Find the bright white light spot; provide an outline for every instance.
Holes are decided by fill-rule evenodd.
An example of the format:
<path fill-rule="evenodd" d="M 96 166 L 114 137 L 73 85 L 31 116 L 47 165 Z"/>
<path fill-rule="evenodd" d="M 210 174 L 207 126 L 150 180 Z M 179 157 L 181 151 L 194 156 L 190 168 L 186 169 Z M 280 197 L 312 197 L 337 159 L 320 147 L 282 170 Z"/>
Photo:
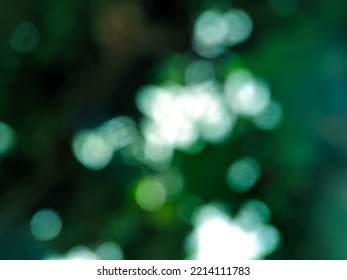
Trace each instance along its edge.
<path fill-rule="evenodd" d="M 31 225 L 31 231 L 34 237 L 39 240 L 42 241 L 48 241 L 53 239 L 57 237 L 61 231 L 62 227 L 62 222 L 60 217 L 56 211 L 49 209 L 44 209 L 39 211 L 32 217 L 30 225 Z"/>
<path fill-rule="evenodd" d="M 268 85 L 263 81 L 255 78 L 249 71 L 245 70 L 236 70 L 229 75 L 226 81 L 225 86 L 225 97 L 227 102 L 231 109 L 237 113 L 248 116 L 253 116 L 258 114 L 262 112 L 266 107 L 270 101 L 270 91 Z"/>
<path fill-rule="evenodd" d="M 138 107 L 152 120 L 144 120 L 142 127 L 142 131 L 146 140 L 151 142 L 175 147 L 183 149 L 188 148 L 195 143 L 198 137 L 198 133 L 192 123 L 188 120 L 186 115 L 183 112 L 181 107 L 182 103 L 181 98 L 183 89 L 177 86 L 169 87 L 160 89 L 152 87 L 153 92 L 147 87 L 148 89 L 140 91 L 138 101 Z"/>
<path fill-rule="evenodd" d="M 211 81 L 183 87 L 181 86 L 151 87 L 146 87 L 139 91 L 137 102 L 140 109 L 147 117 L 142 121 L 141 130 L 145 140 L 144 149 L 145 158 L 151 159 L 149 161 L 165 161 L 172 158 L 174 149 L 177 149 L 188 152 L 201 149 L 204 145 L 204 140 L 213 143 L 220 143 L 226 140 L 230 134 L 234 125 L 236 119 L 225 103 L 224 97 L 221 92 L 221 87 L 215 83 Z"/>
<path fill-rule="evenodd" d="M 233 220 L 222 210 L 214 205 L 206 205 L 199 210 L 196 215 L 195 228 L 193 232 L 188 238 L 187 248 L 190 259 L 207 260 L 223 260 L 259 259 L 272 252 L 278 246 L 279 240 L 279 232 L 272 226 L 263 224 L 253 230 L 245 230 L 237 221 Z"/>
<path fill-rule="evenodd" d="M 72 145 L 73 151 L 77 159 L 87 168 L 93 170 L 99 170 L 103 168 L 110 163 L 113 155 L 113 148 L 103 136 L 99 133 L 93 130 L 85 130 L 79 132 L 73 139 Z"/>
<path fill-rule="evenodd" d="M 13 148 L 15 140 L 15 134 L 12 128 L 6 124 L 1 122 L 0 123 L 0 155 L 3 155 L 10 151 Z"/>
<path fill-rule="evenodd" d="M 280 233 L 276 227 L 269 225 L 264 225 L 258 228 L 257 240 L 258 238 L 260 245 L 261 246 L 259 246 L 263 256 L 265 256 L 271 253 L 278 248 L 279 245 L 281 240 L 281 236 Z"/>
<path fill-rule="evenodd" d="M 223 15 L 223 19 L 228 27 L 228 31 L 225 40 L 227 45 L 233 45 L 241 43 L 248 39 L 251 34 L 253 26 L 252 21 L 249 15 L 245 12 L 241 10 L 230 10 Z"/>
<path fill-rule="evenodd" d="M 245 157 L 236 161 L 228 168 L 226 176 L 226 180 L 230 188 L 238 192 L 243 192 L 248 190 L 254 186 L 258 181 L 261 174 L 261 169 L 258 163 L 252 158 Z"/>
<path fill-rule="evenodd" d="M 99 260 L 122 260 L 123 258 L 123 253 L 119 245 L 116 244 L 111 242 L 106 242 L 99 245 L 96 250 L 96 254 Z"/>
<path fill-rule="evenodd" d="M 254 117 L 254 122 L 257 127 L 261 129 L 268 130 L 274 129 L 281 123 L 283 116 L 283 111 L 281 105 L 273 101 L 271 101 L 262 112 Z"/>
<path fill-rule="evenodd" d="M 200 131 L 202 137 L 207 141 L 213 143 L 219 143 L 224 141 L 230 134 L 236 120 L 234 116 L 227 107 L 217 85 L 211 82 L 188 87 L 186 93 L 182 97 L 182 107 L 185 115 L 194 123 L 196 128 Z"/>
<path fill-rule="evenodd" d="M 216 11 L 209 10 L 202 13 L 196 21 L 194 27 L 194 42 L 193 44 L 195 49 L 199 54 L 208 58 L 214 57 L 220 54 L 224 51 L 224 42 L 228 32 L 228 27 L 223 19 L 222 14 Z"/>
<path fill-rule="evenodd" d="M 160 181 L 153 177 L 148 177 L 141 180 L 137 186 L 135 193 L 135 198 L 139 206 L 143 209 L 147 211 L 154 211 L 159 209 L 163 206 L 166 201 L 167 194 L 165 188 Z"/>
<path fill-rule="evenodd" d="M 280 16 L 289 16 L 296 12 L 299 6 L 300 2 L 299 0 L 269 0 L 269 3 L 270 7 L 274 13 Z"/>
<path fill-rule="evenodd" d="M 191 62 L 188 66 L 185 71 L 185 79 L 187 84 L 196 84 L 205 83 L 205 82 L 214 80 L 215 75 L 215 71 L 214 67 L 211 62 L 210 62 L 206 60 L 198 60 Z"/>
<path fill-rule="evenodd" d="M 175 106 L 174 106 L 177 101 L 177 96 L 180 95 L 183 88 L 177 85 L 170 85 L 168 86 L 159 87 L 153 86 L 146 86 L 140 89 L 136 97 L 136 103 L 141 112 L 150 117 L 156 120 L 161 120 L 161 119 L 171 115 L 174 113 Z"/>
<path fill-rule="evenodd" d="M 97 258 L 96 254 L 90 249 L 87 247 L 83 245 L 78 245 L 80 246 L 76 246 L 70 249 L 61 259 L 72 260 L 96 260 Z"/>
<path fill-rule="evenodd" d="M 18 26 L 12 35 L 10 42 L 11 47 L 16 51 L 20 53 L 27 53 L 32 51 L 37 47 L 39 40 L 39 33 L 36 27 L 31 23 L 27 21 L 24 21 Z"/>

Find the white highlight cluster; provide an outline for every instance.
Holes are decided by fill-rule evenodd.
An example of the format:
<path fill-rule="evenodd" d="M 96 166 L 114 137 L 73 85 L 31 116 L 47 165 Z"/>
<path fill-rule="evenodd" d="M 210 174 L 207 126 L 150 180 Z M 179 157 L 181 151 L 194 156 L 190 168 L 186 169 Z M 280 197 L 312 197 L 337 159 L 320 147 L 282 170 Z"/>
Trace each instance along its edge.
<path fill-rule="evenodd" d="M 194 27 L 193 46 L 196 52 L 200 55 L 207 58 L 213 58 L 223 53 L 227 47 L 242 43 L 251 35 L 253 27 L 252 21 L 250 17 L 245 11 L 241 10 L 232 9 L 225 12 L 224 13 L 216 10 L 208 10 L 202 13 L 197 19 Z"/>
<path fill-rule="evenodd" d="M 280 239 L 280 235 L 277 229 L 270 225 L 266 224 L 267 217 L 262 215 L 256 207 L 251 207 L 248 205 L 245 209 L 241 209 L 239 217 L 233 219 L 218 206 L 212 204 L 201 207 L 196 214 L 194 223 L 196 227 L 189 237 L 187 243 L 188 258 L 202 260 L 238 260 L 257 259 L 262 258 L 271 253 L 278 247 Z M 244 224 L 249 221 L 249 216 L 253 217 L 253 221 L 246 226 Z"/>
<path fill-rule="evenodd" d="M 195 145 L 200 138 L 208 142 L 215 143 L 221 142 L 227 138 L 231 131 L 235 121 L 235 117 L 232 113 L 226 106 L 219 88 L 214 82 L 208 82 L 184 87 L 176 85 L 163 87 L 147 86 L 138 93 L 137 100 L 138 108 L 148 117 L 143 121 L 142 132 L 148 146 L 161 148 L 168 151 L 160 153 L 161 157 L 166 154 L 171 157 L 173 149 L 188 150 Z"/>
<path fill-rule="evenodd" d="M 87 168 L 91 170 L 100 170 L 109 164 L 112 159 L 114 152 L 130 144 L 136 135 L 136 130 L 134 122 L 130 118 L 121 116 L 110 120 L 95 129 L 83 130 L 77 133 L 73 139 L 72 144 L 73 151 L 77 159 Z"/>
<path fill-rule="evenodd" d="M 270 102 L 270 96 L 271 96 L 269 87 L 264 81 L 257 78 L 250 72 L 244 69 L 237 69 L 230 73 L 227 78 L 225 82 L 225 86 L 224 91 L 225 97 L 228 104 L 232 110 L 241 115 L 250 116 L 255 116 L 263 111 Z"/>
<path fill-rule="evenodd" d="M 93 170 L 102 169 L 110 163 L 114 151 L 120 150 L 123 158 L 127 163 L 134 164 L 141 163 L 158 170 L 165 170 L 171 166 L 175 150 L 193 153 L 200 152 L 206 143 L 219 144 L 228 140 L 238 117 L 245 117 L 252 121 L 258 128 L 266 130 L 277 128 L 282 119 L 282 110 L 279 104 L 271 100 L 271 93 L 268 84 L 245 69 L 234 69 L 227 75 L 224 84 L 220 84 L 214 79 L 218 76 L 212 63 L 206 59 L 198 59 L 190 62 L 186 67 L 184 75 L 186 84 L 182 85 L 172 83 L 158 86 L 152 85 L 147 85 L 139 89 L 136 96 L 136 105 L 145 116 L 140 123 L 140 134 L 131 119 L 124 117 L 115 118 L 95 129 L 81 131 L 74 137 L 72 145 L 76 158 L 87 168 Z M 212 58 L 223 52 L 227 47 L 244 42 L 250 35 L 253 27 L 252 22 L 248 14 L 241 10 L 231 9 L 224 12 L 211 9 L 204 12 L 197 18 L 194 28 L 194 47 L 200 55 L 206 58 Z"/>

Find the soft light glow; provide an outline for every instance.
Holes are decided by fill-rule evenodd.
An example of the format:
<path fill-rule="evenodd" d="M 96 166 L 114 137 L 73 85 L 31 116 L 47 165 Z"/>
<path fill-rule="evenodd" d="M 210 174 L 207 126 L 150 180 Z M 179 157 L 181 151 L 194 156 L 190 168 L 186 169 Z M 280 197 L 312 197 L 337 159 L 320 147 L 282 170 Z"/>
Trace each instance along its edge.
<path fill-rule="evenodd" d="M 168 197 L 175 197 L 179 196 L 182 192 L 184 188 L 185 183 L 184 180 L 182 173 L 179 169 L 172 167 L 163 172 L 159 175 L 157 176 L 158 180 L 162 183 L 165 188 Z"/>
<path fill-rule="evenodd" d="M 146 140 L 155 143 L 175 147 L 179 147 L 183 149 L 192 145 L 197 139 L 198 135 L 193 125 L 182 112 L 181 103 L 182 103 L 180 98 L 183 88 L 178 86 L 171 86 L 160 88 L 152 87 L 147 87 L 139 92 L 137 103 L 141 111 L 145 113 L 151 120 L 144 120 L 142 124 L 142 131 Z"/>
<path fill-rule="evenodd" d="M 245 12 L 241 10 L 230 10 L 223 15 L 223 19 L 225 23 L 228 27 L 228 31 L 225 40 L 227 45 L 235 45 L 243 42 L 247 39 L 248 39 L 252 32 L 253 26 L 252 21 L 249 15 Z"/>
<path fill-rule="evenodd" d="M 118 116 L 109 120 L 104 123 L 97 129 L 98 133 L 102 136 L 106 143 L 115 151 L 116 151 L 132 143 L 137 135 L 138 134 L 135 122 L 131 118 L 124 116 Z"/>
<path fill-rule="evenodd" d="M 96 249 L 96 254 L 98 259 L 103 260 L 122 260 L 123 258 L 123 254 L 122 250 L 119 245 L 116 244 L 111 242 L 107 242 L 100 244 Z"/>
<path fill-rule="evenodd" d="M 39 40 L 39 33 L 35 25 L 34 26 L 31 22 L 25 21 L 24 21 L 16 28 L 10 40 L 10 44 L 12 48 L 16 51 L 20 53 L 27 53 L 32 51 L 37 47 Z"/>
<path fill-rule="evenodd" d="M 137 131 L 137 135 L 132 139 L 131 143 L 130 143 L 124 147 L 119 151 L 122 159 L 126 164 L 133 165 L 138 165 L 144 162 L 145 162 L 144 149 L 144 139 L 140 136 L 138 132 Z"/>
<path fill-rule="evenodd" d="M 254 186 L 257 182 L 261 174 L 261 169 L 258 163 L 252 158 L 245 157 L 236 161 L 228 168 L 226 176 L 226 180 L 230 188 L 235 191 L 239 192 L 243 192 L 248 190 Z"/>
<path fill-rule="evenodd" d="M 62 227 L 62 221 L 60 217 L 56 211 L 49 209 L 43 209 L 39 211 L 32 217 L 30 225 L 31 225 L 31 231 L 33 235 L 37 240 L 44 241 L 48 241 L 53 239 L 57 237 L 61 231 Z"/>
<path fill-rule="evenodd" d="M 257 127 L 261 129 L 268 130 L 274 129 L 281 123 L 283 116 L 283 111 L 281 106 L 277 102 L 271 101 L 265 108 L 262 112 L 254 117 L 254 122 Z"/>
<path fill-rule="evenodd" d="M 95 251 L 84 245 L 79 245 L 75 246 L 70 249 L 65 253 L 61 255 L 56 254 L 52 254 L 48 255 L 45 259 L 52 260 L 119 260 L 123 259 L 123 254 L 122 250 L 118 244 L 111 242 L 105 242 L 98 245 Z"/>
<path fill-rule="evenodd" d="M 214 57 L 220 54 L 224 51 L 224 41 L 226 36 L 228 32 L 228 27 L 226 23 L 223 19 L 222 14 L 216 11 L 209 10 L 202 13 L 198 18 L 195 23 L 194 28 L 194 35 L 193 44 L 196 51 L 201 55 L 205 57 L 210 58 Z"/>
<path fill-rule="evenodd" d="M 197 213 L 195 219 L 195 228 L 193 232 L 188 238 L 187 248 L 190 259 L 207 260 L 226 260 L 259 259 L 273 252 L 278 247 L 280 235 L 275 227 L 269 225 L 261 224 L 253 229 L 246 229 L 236 220 L 231 219 L 228 214 L 215 205 L 204 205 Z"/>
<path fill-rule="evenodd" d="M 229 75 L 225 83 L 225 97 L 228 104 L 233 111 L 239 114 L 249 116 L 254 116 L 262 112 L 266 107 L 270 101 L 270 91 L 268 86 L 263 80 L 257 79 L 248 71 L 243 69 L 239 69 L 241 70 L 236 70 Z"/>
<path fill-rule="evenodd" d="M 220 92 L 219 86 L 212 82 L 208 82 L 197 85 L 188 87 L 186 93 L 182 97 L 182 106 L 184 113 L 200 132 L 201 136 L 207 141 L 213 143 L 219 143 L 224 141 L 230 134 L 236 120 L 233 114 L 228 109 Z"/>
<path fill-rule="evenodd" d="M 159 209 L 163 206 L 166 201 L 167 194 L 165 188 L 161 182 L 154 177 L 148 177 L 141 180 L 137 186 L 135 193 L 135 197 L 136 201 L 141 208 L 147 211 L 154 211 Z"/>
<path fill-rule="evenodd" d="M 239 224 L 243 226 L 246 230 L 253 230 L 264 224 L 269 222 L 271 215 L 271 213 L 269 209 L 266 205 L 266 204 L 258 200 L 249 200 L 243 204 L 236 218 Z"/>
<path fill-rule="evenodd" d="M 73 151 L 77 159 L 87 168 L 91 170 L 99 170 L 107 166 L 111 162 L 114 152 L 115 152 L 131 145 L 138 143 L 139 134 L 135 123 L 131 118 L 124 116 L 119 116 L 107 121 L 95 129 L 83 130 L 76 134 L 73 139 L 72 144 Z"/>
<path fill-rule="evenodd" d="M 194 26 L 193 47 L 196 52 L 201 56 L 208 58 L 214 58 L 221 54 L 226 50 L 228 46 L 232 46 L 244 42 L 251 35 L 253 27 L 252 21 L 249 15 L 245 12 L 241 10 L 236 10 L 232 9 L 223 13 L 213 10 L 208 10 L 202 13 L 197 19 Z"/>
<path fill-rule="evenodd" d="M 215 71 L 214 67 L 212 63 L 206 60 L 195 60 L 188 65 L 185 71 L 185 79 L 187 84 L 197 84 L 204 83 L 207 81 L 213 81 L 215 76 Z"/>
<path fill-rule="evenodd" d="M 209 102 L 205 104 L 204 113 L 199 122 L 200 126 L 200 130 L 202 135 L 206 141 L 213 143 L 220 143 L 225 141 L 230 134 L 232 130 L 235 123 L 236 119 L 226 107 L 220 95 L 214 95 Z"/>
<path fill-rule="evenodd" d="M 73 151 L 77 159 L 87 168 L 93 170 L 99 170 L 103 168 L 110 163 L 113 155 L 113 148 L 103 136 L 99 133 L 93 130 L 85 130 L 79 132 L 73 139 L 72 145 Z"/>
<path fill-rule="evenodd" d="M 0 156 L 5 154 L 7 153 L 13 148 L 15 140 L 15 134 L 12 128 L 6 124 L 4 123 L 0 122 Z"/>
<path fill-rule="evenodd" d="M 163 170 L 161 169 L 165 169 L 169 167 L 172 161 L 173 155 L 173 148 L 170 146 L 164 144 L 156 143 L 152 143 L 151 141 L 147 141 L 145 144 L 144 149 L 144 160 L 147 164 L 153 168 Z"/>
<path fill-rule="evenodd" d="M 79 245 L 72 248 L 64 255 L 60 257 L 58 257 L 58 259 L 75 260 L 96 260 L 97 258 L 96 254 L 90 249 L 87 247 L 83 245 Z"/>

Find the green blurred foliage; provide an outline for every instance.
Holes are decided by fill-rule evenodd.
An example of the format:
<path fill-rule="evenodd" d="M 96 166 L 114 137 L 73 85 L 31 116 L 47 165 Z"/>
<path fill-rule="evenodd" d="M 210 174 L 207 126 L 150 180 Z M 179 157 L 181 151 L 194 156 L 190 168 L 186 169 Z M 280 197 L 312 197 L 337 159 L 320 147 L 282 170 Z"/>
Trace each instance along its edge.
<path fill-rule="evenodd" d="M 40 259 L 52 253 L 63 254 L 71 248 L 83 244 L 95 249 L 100 242 L 113 241 L 120 245 L 126 259 L 181 259 L 186 257 L 184 246 L 186 236 L 194 229 L 189 220 L 195 208 L 211 201 L 222 200 L 235 212 L 239 211 L 241 204 L 251 198 L 256 198 L 266 203 L 272 214 L 271 223 L 279 229 L 282 239 L 281 247 L 267 258 L 274 259 L 345 259 L 347 228 L 343 222 L 347 215 L 342 197 L 346 197 L 346 131 L 346 45 L 345 38 L 347 3 L 338 0 L 298 1 L 297 8 L 291 13 L 289 4 L 295 0 L 249 1 L 121 1 L 34 1 L 0 1 L 0 121 L 11 126 L 16 134 L 15 148 L 0 158 L 0 259 Z M 238 120 L 230 141 L 217 145 L 207 144 L 201 152 L 195 153 L 176 152 L 172 164 L 183 172 L 186 187 L 182 198 L 173 198 L 158 211 L 149 212 L 141 209 L 134 198 L 137 186 L 144 177 L 161 173 L 143 164 L 128 165 L 117 152 L 109 165 L 100 171 L 89 171 L 77 161 L 71 148 L 72 137 L 80 130 L 96 127 L 115 116 L 127 115 L 139 122 L 142 115 L 136 108 L 134 100 L 137 90 L 146 84 L 161 84 L 169 82 L 184 83 L 184 71 L 189 61 L 200 57 L 190 48 L 194 21 L 203 10 L 212 7 L 223 9 L 231 6 L 245 11 L 252 17 L 254 29 L 251 37 L 244 43 L 228 49 L 224 54 L 211 60 L 216 70 L 217 80 L 223 81 L 229 72 L 242 66 L 270 82 L 273 98 L 281 102 L 284 113 L 283 123 L 274 131 L 264 131 L 257 128 L 246 118 Z M 263 174 L 256 187 L 245 193 L 232 192 L 225 181 L 225 171 L 232 161 L 246 155 L 254 157 L 261 165 Z M 44 242 L 34 239 L 30 231 L 30 220 L 37 211 L 44 208 L 54 208 L 61 216 L 64 226 L 58 238 Z M 23 22 L 33 23 L 39 35 L 38 45 L 31 51 L 14 49 L 11 41 L 17 29 Z M 186 202 L 189 206 L 184 211 L 183 220 L 177 212 Z M 22 39 L 29 44 L 32 37 Z"/>

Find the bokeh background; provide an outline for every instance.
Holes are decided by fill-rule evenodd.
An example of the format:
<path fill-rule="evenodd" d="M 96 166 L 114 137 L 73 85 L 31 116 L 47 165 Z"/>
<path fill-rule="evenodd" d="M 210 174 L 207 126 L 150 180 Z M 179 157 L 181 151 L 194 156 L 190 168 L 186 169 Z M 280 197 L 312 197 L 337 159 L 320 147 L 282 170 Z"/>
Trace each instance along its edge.
<path fill-rule="evenodd" d="M 347 2 L 342 0 L 181 1 L 139 0 L 128 1 L 106 0 L 1 0 L 0 5 L 0 259 L 307 259 L 347 259 L 347 50 L 346 46 Z"/>

